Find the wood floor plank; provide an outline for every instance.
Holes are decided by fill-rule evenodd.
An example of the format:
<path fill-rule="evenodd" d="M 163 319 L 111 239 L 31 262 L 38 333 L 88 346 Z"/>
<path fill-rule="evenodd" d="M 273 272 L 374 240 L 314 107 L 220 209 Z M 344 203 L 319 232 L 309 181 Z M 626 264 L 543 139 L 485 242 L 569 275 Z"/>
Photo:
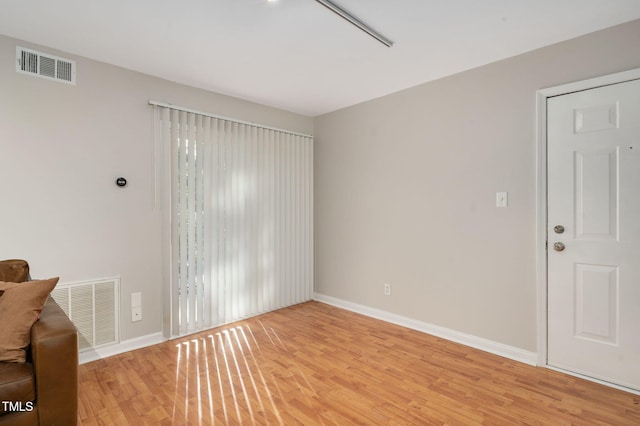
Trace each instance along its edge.
<path fill-rule="evenodd" d="M 80 366 L 79 423 L 85 425 L 203 425 L 219 424 L 344 425 L 350 424 L 385 425 L 567 425 L 571 424 L 640 425 L 640 397 L 544 368 L 536 368 L 418 332 L 316 302 L 308 302 L 226 326 L 86 364 Z"/>

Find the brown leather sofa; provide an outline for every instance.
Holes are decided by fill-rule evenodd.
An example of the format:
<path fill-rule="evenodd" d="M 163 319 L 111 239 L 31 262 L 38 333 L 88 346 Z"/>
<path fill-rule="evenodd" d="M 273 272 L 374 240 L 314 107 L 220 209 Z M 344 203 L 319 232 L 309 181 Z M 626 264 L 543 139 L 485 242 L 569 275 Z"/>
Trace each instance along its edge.
<path fill-rule="evenodd" d="M 40 317 L 31 329 L 31 342 L 27 352 L 27 363 L 0 362 L 0 425 L 18 426 L 23 425 L 77 425 L 78 397 L 78 339 L 77 330 L 61 308 L 57 305 L 53 299 L 49 298 L 45 305 Z M 27 262 L 19 260 L 0 261 L 0 281 L 15 282 L 23 282 L 29 275 Z"/>

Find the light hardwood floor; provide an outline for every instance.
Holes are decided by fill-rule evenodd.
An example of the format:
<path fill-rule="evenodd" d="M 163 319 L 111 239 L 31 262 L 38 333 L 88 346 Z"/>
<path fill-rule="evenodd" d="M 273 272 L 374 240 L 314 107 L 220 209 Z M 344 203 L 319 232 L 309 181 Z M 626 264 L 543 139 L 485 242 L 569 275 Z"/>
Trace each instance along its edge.
<path fill-rule="evenodd" d="M 229 424 L 340 425 L 355 424 L 378 425 L 510 425 L 519 424 L 542 425 L 569 424 L 592 425 L 640 425 L 640 397 L 543 368 L 533 367 L 434 337 L 316 302 L 308 302 L 219 328 L 86 364 L 80 366 L 79 423 L 87 425 L 192 425 Z"/>

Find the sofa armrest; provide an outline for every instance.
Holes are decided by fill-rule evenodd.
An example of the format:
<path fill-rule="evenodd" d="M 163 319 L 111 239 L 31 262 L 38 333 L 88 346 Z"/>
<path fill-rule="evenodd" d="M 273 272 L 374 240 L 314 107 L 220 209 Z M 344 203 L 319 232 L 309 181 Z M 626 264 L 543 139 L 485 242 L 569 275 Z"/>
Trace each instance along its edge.
<path fill-rule="evenodd" d="M 77 423 L 78 398 L 78 336 L 76 328 L 64 312 L 53 299 L 49 298 L 41 314 L 40 318 L 33 326 L 31 332 L 31 345 L 30 349 L 36 381 L 36 405 L 41 425 L 73 425 Z"/>

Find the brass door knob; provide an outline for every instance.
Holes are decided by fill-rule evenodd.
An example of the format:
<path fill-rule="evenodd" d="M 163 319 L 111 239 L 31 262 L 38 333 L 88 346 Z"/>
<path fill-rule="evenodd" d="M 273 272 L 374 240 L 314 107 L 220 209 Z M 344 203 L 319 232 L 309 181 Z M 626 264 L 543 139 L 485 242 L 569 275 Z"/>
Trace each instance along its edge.
<path fill-rule="evenodd" d="M 565 228 L 561 225 L 556 225 L 554 228 L 554 232 L 558 234 L 562 234 L 565 230 Z"/>

